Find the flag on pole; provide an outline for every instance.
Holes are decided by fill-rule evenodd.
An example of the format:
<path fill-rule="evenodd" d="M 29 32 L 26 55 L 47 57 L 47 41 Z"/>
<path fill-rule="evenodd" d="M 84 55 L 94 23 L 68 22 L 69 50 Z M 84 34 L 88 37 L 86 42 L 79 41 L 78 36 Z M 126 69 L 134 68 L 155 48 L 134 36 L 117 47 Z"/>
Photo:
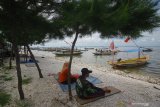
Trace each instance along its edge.
<path fill-rule="evenodd" d="M 112 41 L 110 45 L 110 49 L 113 50 L 114 50 L 115 46 L 114 45 L 114 41 Z"/>
<path fill-rule="evenodd" d="M 127 37 L 124 42 L 126 42 L 127 43 L 130 39 L 130 37 Z"/>

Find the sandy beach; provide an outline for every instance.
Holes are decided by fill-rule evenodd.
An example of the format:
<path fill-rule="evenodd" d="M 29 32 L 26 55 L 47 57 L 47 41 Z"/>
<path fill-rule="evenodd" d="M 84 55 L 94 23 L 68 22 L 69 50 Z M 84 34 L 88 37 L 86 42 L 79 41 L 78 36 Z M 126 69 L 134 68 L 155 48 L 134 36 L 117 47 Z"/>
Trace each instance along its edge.
<path fill-rule="evenodd" d="M 110 70 L 110 69 L 88 65 L 83 63 L 79 63 L 73 62 L 72 67 L 72 74 L 76 73 L 80 73 L 81 68 L 86 67 L 92 70 L 93 70 L 92 76 L 99 78 L 102 82 L 101 84 L 97 84 L 98 87 L 113 86 L 121 90 L 121 92 L 117 94 L 107 97 L 101 99 L 84 105 L 79 105 L 73 97 L 73 101 L 69 101 L 68 98 L 68 92 L 63 92 L 59 86 L 59 85 L 53 76 L 48 74 L 54 74 L 58 73 L 61 69 L 63 64 L 66 61 L 61 58 L 56 58 L 54 57 L 52 52 L 40 51 L 34 50 L 33 52 L 36 58 L 39 62 L 39 65 L 42 71 L 44 78 L 39 78 L 38 72 L 36 67 L 28 67 L 24 64 L 21 64 L 22 75 L 22 79 L 28 77 L 32 78 L 32 82 L 26 85 L 23 85 L 23 90 L 25 95 L 26 101 L 30 104 L 29 107 L 159 107 L 160 105 L 160 79 L 158 78 L 154 79 L 147 77 L 143 77 L 141 76 L 137 77 L 133 75 L 127 75 L 124 73 L 117 70 L 111 71 Z M 17 83 L 16 70 L 15 68 L 9 71 L 9 72 L 13 79 L 12 81 L 8 81 L 3 84 L 6 90 L 12 95 L 12 99 L 10 104 L 4 107 L 17 107 L 17 104 L 15 103 L 19 98 L 19 96 L 17 88 Z M 72 91 L 73 96 L 77 95 L 76 94 L 75 90 Z M 157 87 L 158 89 L 154 88 Z M 14 65 L 15 67 L 15 62 Z"/>

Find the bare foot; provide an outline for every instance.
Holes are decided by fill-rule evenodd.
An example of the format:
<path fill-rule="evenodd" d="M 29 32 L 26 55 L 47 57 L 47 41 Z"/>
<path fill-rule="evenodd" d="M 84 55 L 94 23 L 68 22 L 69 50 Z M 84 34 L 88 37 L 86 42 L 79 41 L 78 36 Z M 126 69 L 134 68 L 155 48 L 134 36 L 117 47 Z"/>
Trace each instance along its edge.
<path fill-rule="evenodd" d="M 105 91 L 106 93 L 110 93 L 112 91 L 110 89 L 106 89 Z"/>
<path fill-rule="evenodd" d="M 107 93 L 110 93 L 112 91 L 106 87 L 103 87 L 105 88 L 101 88 Z"/>

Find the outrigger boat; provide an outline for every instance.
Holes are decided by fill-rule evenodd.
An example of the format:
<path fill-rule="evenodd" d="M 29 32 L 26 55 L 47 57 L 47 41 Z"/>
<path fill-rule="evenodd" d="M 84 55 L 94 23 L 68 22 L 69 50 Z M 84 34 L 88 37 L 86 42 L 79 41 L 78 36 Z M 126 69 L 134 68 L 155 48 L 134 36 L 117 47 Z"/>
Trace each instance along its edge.
<path fill-rule="evenodd" d="M 141 51 L 146 52 L 152 52 L 152 49 L 150 48 L 145 48 Z"/>
<path fill-rule="evenodd" d="M 142 56 L 144 57 L 134 58 L 133 58 L 125 60 L 118 59 L 117 61 L 108 61 L 109 64 L 113 66 L 113 68 L 126 68 L 135 67 L 147 64 L 148 60 L 149 60 L 149 56 Z"/>
<path fill-rule="evenodd" d="M 99 50 L 95 52 L 92 54 L 97 55 L 108 55 L 115 54 L 119 51 L 106 50 L 103 50 L 99 51 Z"/>
<path fill-rule="evenodd" d="M 55 55 L 60 56 L 68 56 L 72 53 L 71 52 L 67 50 L 66 52 L 66 50 L 62 51 L 62 50 L 59 52 L 55 52 Z M 73 55 L 80 55 L 84 52 L 79 51 L 75 51 L 74 50 Z"/>
<path fill-rule="evenodd" d="M 112 61 L 108 61 L 109 64 L 113 66 L 113 68 L 128 68 L 141 66 L 147 64 L 149 60 L 149 56 L 148 55 L 144 55 L 143 52 L 143 50 L 141 50 L 141 46 L 140 48 L 133 40 L 133 43 L 139 48 L 137 49 L 132 50 L 134 49 L 131 50 L 123 51 L 120 52 L 138 52 L 138 57 L 137 58 L 133 58 L 122 60 L 120 57 L 119 59 L 115 61 L 114 58 L 114 54 L 113 56 L 113 60 Z M 126 38 L 125 42 L 129 42 L 128 41 L 130 38 L 131 37 L 127 37 L 127 40 Z M 141 56 L 141 52 L 142 54 L 144 56 Z"/>
<path fill-rule="evenodd" d="M 114 42 L 112 41 L 109 47 L 109 48 L 100 49 L 96 49 L 96 51 L 92 54 L 97 55 L 112 55 L 113 53 L 113 55 L 119 52 L 119 50 L 114 48 L 117 48 L 114 46 Z"/>

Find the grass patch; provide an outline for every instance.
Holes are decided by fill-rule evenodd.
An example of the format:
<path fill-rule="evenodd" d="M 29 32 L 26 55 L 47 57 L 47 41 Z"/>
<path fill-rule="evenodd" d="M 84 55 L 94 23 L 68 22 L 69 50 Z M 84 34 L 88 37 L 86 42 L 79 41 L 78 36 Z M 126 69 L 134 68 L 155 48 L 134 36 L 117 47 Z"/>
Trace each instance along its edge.
<path fill-rule="evenodd" d="M 9 68 L 4 66 L 5 67 L 3 67 L 0 69 L 2 74 L 3 74 L 7 75 L 11 73 L 9 71 L 10 69 Z"/>
<path fill-rule="evenodd" d="M 4 74 L 9 74 L 9 72 L 5 72 Z"/>
<path fill-rule="evenodd" d="M 0 92 L 0 106 L 2 106 L 2 107 L 9 103 L 11 98 L 11 95 L 5 92 L 5 91 L 1 91 L 3 92 Z"/>
<path fill-rule="evenodd" d="M 0 75 L 0 78 L 6 78 L 8 76 L 4 75 Z"/>
<path fill-rule="evenodd" d="M 31 101 L 27 100 L 16 100 L 15 103 L 16 103 L 16 107 L 32 107 L 32 105 Z"/>
<path fill-rule="evenodd" d="M 11 76 L 9 77 L 6 75 L 0 75 L 0 79 L 1 79 L 5 81 L 9 81 L 13 79 Z"/>
<path fill-rule="evenodd" d="M 4 81 L 10 81 L 14 78 L 10 77 L 6 77 L 5 76 Z"/>
<path fill-rule="evenodd" d="M 13 68 L 14 68 L 12 65 L 10 69 L 10 66 L 4 66 L 3 69 L 8 70 L 12 69 Z"/>
<path fill-rule="evenodd" d="M 8 66 L 4 66 L 1 68 L 2 70 L 5 74 L 9 74 L 8 70 L 9 71 L 12 69 L 16 67 L 14 66 L 11 67 L 11 68 Z"/>
<path fill-rule="evenodd" d="M 31 83 L 32 79 L 31 77 L 27 78 L 22 80 L 22 84 L 27 84 Z"/>

